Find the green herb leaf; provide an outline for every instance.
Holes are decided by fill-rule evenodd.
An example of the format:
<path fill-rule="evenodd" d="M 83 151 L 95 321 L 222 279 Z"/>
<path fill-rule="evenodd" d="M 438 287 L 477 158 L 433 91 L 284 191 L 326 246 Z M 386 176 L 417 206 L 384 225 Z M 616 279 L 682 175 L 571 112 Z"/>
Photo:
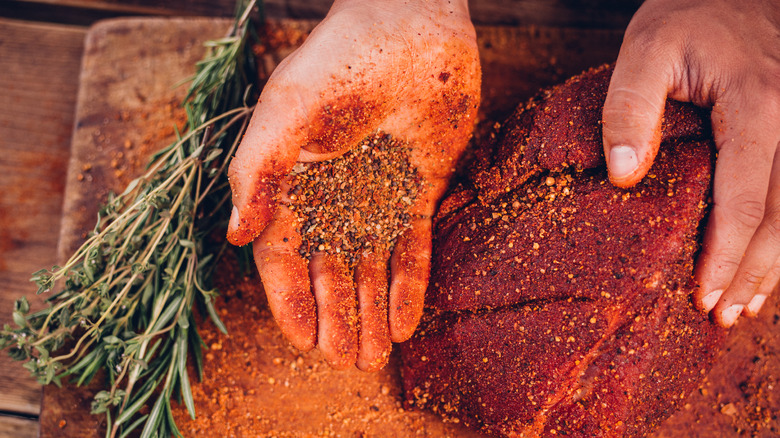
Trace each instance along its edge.
<path fill-rule="evenodd" d="M 27 327 L 27 321 L 23 313 L 16 309 L 13 313 L 13 320 L 16 325 L 21 328 L 23 328 Z"/>
<path fill-rule="evenodd" d="M 30 305 L 24 298 L 16 302 L 12 316 L 16 329 L 6 325 L 0 334 L 0 345 L 14 359 L 27 362 L 23 365 L 41 382 L 59 384 L 65 377 L 82 386 L 100 374 L 106 386 L 94 396 L 92 412 L 106 416 L 108 438 L 127 436 L 141 427 L 143 436 L 180 436 L 171 412 L 170 398 L 181 397 L 191 417 L 196 414 L 186 363 L 191 357 L 198 375 L 202 376 L 202 341 L 195 326 L 194 309 L 203 307 L 220 331 L 227 332 L 216 311 L 210 277 L 223 252 L 221 242 L 210 241 L 215 229 L 225 229 L 229 213 L 230 190 L 225 171 L 254 108 L 245 105 L 256 86 L 246 79 L 259 77 L 251 43 L 257 21 L 247 18 L 256 5 L 254 0 L 239 0 L 230 36 L 206 44 L 209 53 L 198 63 L 183 105 L 188 118 L 185 131 L 176 129 L 177 140 L 153 155 L 147 172 L 132 181 L 120 194 L 110 193 L 96 215 L 96 225 L 81 247 L 62 265 L 40 270 L 31 275 L 40 295 L 59 288 L 47 298 L 48 307 L 30 315 Z M 155 402 L 148 414 L 140 414 L 154 394 Z"/>

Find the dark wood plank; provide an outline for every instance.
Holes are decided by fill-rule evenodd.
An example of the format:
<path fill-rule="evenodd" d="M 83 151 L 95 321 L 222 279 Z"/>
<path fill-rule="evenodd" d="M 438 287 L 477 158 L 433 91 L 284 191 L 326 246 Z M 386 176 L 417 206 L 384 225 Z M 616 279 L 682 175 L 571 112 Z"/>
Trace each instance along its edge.
<path fill-rule="evenodd" d="M 643 2 L 639 0 L 496 0 L 484 1 L 474 0 L 469 2 L 472 20 L 476 23 L 481 24 L 517 26 L 527 26 L 532 25 L 558 27 L 571 27 L 597 29 L 617 29 L 624 30 L 634 13 Z"/>
<path fill-rule="evenodd" d="M 0 243 L 0 324 L 10 323 L 13 303 L 20 296 L 27 296 L 34 306 L 42 306 L 40 297 L 35 296 L 36 287 L 29 281 L 30 274 L 43 267 L 49 267 L 55 263 L 64 186 L 65 171 L 69 153 L 79 69 L 85 29 L 66 26 L 43 25 L 0 19 L 0 91 L 0 162 Z M 40 408 L 40 387 L 18 363 L 13 363 L 4 352 L 0 357 L 0 411 L 37 415 Z"/>
<path fill-rule="evenodd" d="M 597 29 L 625 29 L 632 16 L 641 4 L 642 0 L 588 0 L 584 1 L 570 0 L 471 0 L 469 6 L 472 21 L 477 25 L 528 26 L 573 27 Z M 269 13 L 282 13 L 291 18 L 302 18 L 315 19 L 324 17 L 332 4 L 331 0 L 286 0 L 278 2 L 269 2 Z"/>
<path fill-rule="evenodd" d="M 156 0 L 12 0 L 6 2 L 14 5 L 17 10 L 21 12 L 32 13 L 34 8 L 39 9 L 39 13 L 43 14 L 47 13 L 46 8 L 51 11 L 64 12 L 70 11 L 79 12 L 86 16 L 90 14 L 101 15 L 145 15 L 168 16 L 220 16 L 229 17 L 234 15 L 236 0 L 178 0 L 174 1 Z"/>
<path fill-rule="evenodd" d="M 17 438 L 36 438 L 39 436 L 38 431 L 38 425 L 37 420 L 28 418 L 0 415 L 0 437 Z"/>
<path fill-rule="evenodd" d="M 570 27 L 624 29 L 633 14 L 642 2 L 637 0 L 472 0 L 469 4 L 473 21 L 480 25 L 499 25 L 522 26 L 532 25 Z M 76 23 L 86 25 L 98 19 L 128 15 L 197 16 L 228 17 L 233 15 L 235 0 L 7 0 L 0 4 L 0 15 L 23 17 L 40 20 Z M 324 17 L 332 4 L 332 0 L 264 0 L 267 16 L 275 18 L 317 19 Z"/>

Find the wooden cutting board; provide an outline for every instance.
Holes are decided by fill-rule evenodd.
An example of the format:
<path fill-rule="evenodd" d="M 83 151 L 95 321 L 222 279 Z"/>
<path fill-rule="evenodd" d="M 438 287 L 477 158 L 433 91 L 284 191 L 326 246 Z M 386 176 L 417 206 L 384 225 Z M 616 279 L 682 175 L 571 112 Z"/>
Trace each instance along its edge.
<path fill-rule="evenodd" d="M 470 437 L 478 435 L 454 424 L 445 424 L 431 413 L 405 410 L 401 404 L 401 389 L 396 356 L 385 369 L 372 375 L 355 370 L 331 371 L 316 352 L 301 354 L 287 345 L 271 318 L 256 277 L 227 275 L 221 281 L 226 292 L 219 304 L 224 312 L 244 312 L 257 323 L 238 325 L 226 320 L 231 336 L 221 336 L 207 322 L 200 330 L 209 347 L 206 357 L 206 381 L 193 386 L 198 410 L 211 413 L 202 423 L 192 424 L 181 408 L 175 414 L 186 436 L 439 436 Z M 186 88 L 173 86 L 193 73 L 193 65 L 203 54 L 202 41 L 224 35 L 229 21 L 212 19 L 122 19 L 100 23 L 89 31 L 86 42 L 70 162 L 68 172 L 59 255 L 61 260 L 74 250 L 94 222 L 96 208 L 110 190 L 120 190 L 145 165 L 148 154 L 172 141 L 174 122 L 183 120 L 179 104 Z M 743 324 L 731 335 L 728 354 L 721 359 L 700 391 L 692 395 L 686 408 L 670 419 L 657 436 L 727 436 L 739 429 L 760 435 L 777 429 L 780 401 L 770 388 L 780 388 L 777 356 L 780 346 L 777 333 L 778 305 L 776 294 L 767 304 L 761 318 Z M 621 32 L 586 29 L 485 27 L 477 28 L 483 65 L 483 120 L 500 120 L 518 104 L 543 87 L 557 83 L 587 68 L 615 60 L 622 36 Z M 46 387 L 41 415 L 41 436 L 103 437 L 102 418 L 88 415 L 92 388 Z M 264 56 L 263 62 L 271 68 L 298 44 L 315 23 L 289 20 L 275 25 L 282 43 Z M 227 362 L 245 364 L 239 373 L 226 374 L 220 365 Z"/>

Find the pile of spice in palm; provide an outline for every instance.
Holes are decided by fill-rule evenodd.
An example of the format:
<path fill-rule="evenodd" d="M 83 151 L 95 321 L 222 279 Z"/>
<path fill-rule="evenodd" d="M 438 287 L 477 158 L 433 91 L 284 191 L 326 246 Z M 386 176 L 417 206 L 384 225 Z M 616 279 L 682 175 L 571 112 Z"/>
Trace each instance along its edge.
<path fill-rule="evenodd" d="M 354 267 L 363 251 L 370 251 L 376 253 L 392 252 L 397 237 L 410 226 L 412 217 L 410 209 L 423 190 L 422 179 L 410 161 L 410 147 L 386 133 L 377 132 L 363 140 L 360 144 L 340 157 L 328 161 L 296 164 L 291 174 L 288 196 L 291 210 L 295 213 L 299 221 L 302 244 L 299 250 L 300 255 L 309 259 L 314 251 L 343 255 L 350 268 Z"/>

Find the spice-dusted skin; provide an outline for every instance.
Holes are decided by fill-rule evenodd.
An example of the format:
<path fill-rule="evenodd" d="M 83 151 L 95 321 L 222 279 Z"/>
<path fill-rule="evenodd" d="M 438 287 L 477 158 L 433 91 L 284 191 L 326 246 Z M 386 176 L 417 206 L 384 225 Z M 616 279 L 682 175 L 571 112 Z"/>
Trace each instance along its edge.
<path fill-rule="evenodd" d="M 253 254 L 261 280 L 272 279 L 276 281 L 265 281 L 269 308 L 274 315 L 278 315 L 277 322 L 293 331 L 289 337 L 297 349 L 307 352 L 316 346 L 317 320 L 317 308 L 308 277 L 309 268 L 307 261 L 289 256 L 290 246 L 301 245 L 301 236 L 294 231 L 297 223 L 297 217 L 289 208 L 282 206 L 276 210 L 274 219 L 264 231 L 268 235 L 264 245 L 253 245 Z M 297 312 L 286 312 L 293 307 Z"/>
<path fill-rule="evenodd" d="M 378 115 L 386 114 L 388 110 L 388 102 L 377 102 L 363 99 L 358 93 L 338 97 L 333 101 L 321 108 L 319 114 L 314 114 L 307 129 L 312 133 L 310 142 L 306 146 L 306 150 L 316 154 L 322 154 L 341 153 L 359 143 L 362 139 L 359 134 L 368 131 L 375 122 L 374 118 Z M 350 84 L 344 84 L 347 88 Z"/>
<path fill-rule="evenodd" d="M 239 222 L 233 226 L 227 235 L 227 239 L 232 245 L 241 246 L 248 244 L 256 237 L 252 229 L 252 223 L 269 223 L 274 215 L 279 196 L 279 185 L 284 176 L 278 172 L 268 174 L 267 170 L 263 170 L 257 176 L 252 184 L 251 194 L 246 202 L 246 206 L 241 216 L 237 218 Z M 232 187 L 241 187 L 241 178 L 234 177 L 230 178 Z M 272 162 L 269 166 L 278 167 L 277 162 Z"/>
<path fill-rule="evenodd" d="M 668 102 L 660 150 L 648 177 L 629 190 L 610 184 L 604 162 L 598 121 L 612 69 L 600 67 L 544 92 L 520 109 L 499 130 L 474 169 L 472 182 L 461 184 L 442 204 L 436 223 L 430 285 L 426 297 L 426 314 L 415 336 L 402 346 L 404 387 L 408 403 L 428 408 L 495 436 L 570 436 L 579 437 L 642 436 L 682 406 L 686 397 L 705 376 L 726 334 L 691 305 L 693 262 L 711 183 L 713 142 L 700 113 L 690 105 Z"/>
<path fill-rule="evenodd" d="M 402 342 L 412 335 L 422 313 L 430 263 L 431 219 L 468 142 L 475 123 L 480 97 L 481 74 L 475 34 L 465 0 L 408 1 L 400 4 L 395 0 L 337 0 L 326 17 L 311 33 L 301 47 L 281 62 L 268 80 L 229 171 L 234 207 L 228 230 L 228 239 L 237 246 L 252 242 L 256 251 L 274 251 L 256 260 L 267 293 L 285 297 L 269 297 L 275 318 L 293 346 L 317 346 L 332 365 L 341 368 L 351 361 L 361 369 L 374 370 L 386 364 L 391 342 Z M 335 159 L 378 131 L 388 134 L 409 147 L 408 160 L 417 172 L 422 190 L 404 213 L 409 215 L 409 227 L 403 230 L 391 252 L 362 249 L 347 257 L 336 257 L 332 264 L 314 263 L 320 244 L 300 255 L 300 239 L 283 239 L 279 236 L 300 232 L 298 223 L 286 222 L 274 225 L 283 197 L 279 184 L 294 186 L 288 176 L 295 164 Z M 350 302 L 357 318 L 348 317 L 342 303 Z M 367 297 L 385 301 L 369 307 Z M 382 265 L 385 273 L 384 284 L 378 271 Z M 356 181 L 358 187 L 372 181 Z M 350 288 L 350 295 L 340 288 Z M 309 312 L 314 302 L 314 316 Z"/>
<path fill-rule="evenodd" d="M 407 321 L 388 312 L 388 281 L 387 262 L 401 235 L 407 234 L 401 241 L 409 241 L 408 231 L 416 220 L 409 213 L 410 208 L 423 191 L 418 173 L 409 162 L 408 148 L 387 134 L 377 133 L 339 157 L 327 161 L 297 164 L 285 184 L 280 211 L 292 211 L 299 234 L 287 241 L 299 242 L 298 254 L 309 262 L 319 315 L 318 342 L 324 350 L 324 356 L 333 367 L 344 368 L 356 363 L 360 369 L 374 371 L 383 367 L 389 359 L 391 348 L 391 330 L 387 320 Z M 297 257 L 299 264 L 305 265 L 304 261 Z M 403 259 L 407 251 L 400 251 Z"/>

